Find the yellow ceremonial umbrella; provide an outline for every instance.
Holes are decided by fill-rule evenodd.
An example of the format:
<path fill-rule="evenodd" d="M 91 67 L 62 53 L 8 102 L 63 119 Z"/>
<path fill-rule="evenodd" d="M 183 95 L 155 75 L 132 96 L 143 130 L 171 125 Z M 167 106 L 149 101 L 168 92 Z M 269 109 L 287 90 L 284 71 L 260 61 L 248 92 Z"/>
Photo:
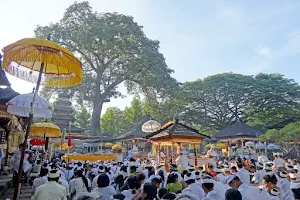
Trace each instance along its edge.
<path fill-rule="evenodd" d="M 3 69 L 10 74 L 27 81 L 39 84 L 41 83 L 50 87 L 68 87 L 78 85 L 82 80 L 82 63 L 67 49 L 52 41 L 39 38 L 24 38 L 3 48 Z M 44 74 L 44 76 L 39 80 L 40 74 Z"/>
<path fill-rule="evenodd" d="M 36 123 L 32 125 L 30 129 L 30 134 L 31 136 L 44 137 L 52 138 L 59 137 L 61 136 L 61 132 L 60 128 L 56 125 L 52 123 Z"/>
<path fill-rule="evenodd" d="M 27 141 L 34 111 L 33 106 L 41 84 L 51 87 L 68 87 L 78 85 L 82 80 L 82 63 L 67 49 L 51 41 L 39 38 L 26 38 L 18 41 L 7 46 L 2 49 L 3 55 L 3 69 L 10 74 L 27 81 L 36 83 L 36 87 L 34 93 L 29 115 L 28 124 L 25 136 L 25 141 Z M 23 148 L 19 166 L 17 185 L 14 192 L 14 199 L 18 198 L 17 197 L 22 176 L 22 169 L 26 146 L 25 142 L 25 148 Z"/>
<path fill-rule="evenodd" d="M 111 147 L 115 144 L 113 144 L 109 142 L 108 142 L 103 145 L 106 147 Z"/>
<path fill-rule="evenodd" d="M 222 143 L 218 143 L 215 145 L 217 148 L 224 149 L 226 148 L 226 144 Z"/>
<path fill-rule="evenodd" d="M 64 150 L 70 149 L 74 147 L 72 146 L 68 146 L 68 143 L 65 143 L 61 145 L 60 144 L 59 149 Z"/>
<path fill-rule="evenodd" d="M 112 146 L 112 150 L 122 150 L 123 148 L 120 144 L 116 144 Z"/>

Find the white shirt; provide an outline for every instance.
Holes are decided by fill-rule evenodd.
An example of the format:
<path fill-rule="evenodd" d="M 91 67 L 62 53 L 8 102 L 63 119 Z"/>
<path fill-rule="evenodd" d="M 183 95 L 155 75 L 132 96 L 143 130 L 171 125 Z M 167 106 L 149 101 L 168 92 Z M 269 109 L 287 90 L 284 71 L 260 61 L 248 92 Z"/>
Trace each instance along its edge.
<path fill-rule="evenodd" d="M 199 198 L 202 199 L 205 197 L 205 193 L 203 189 L 198 184 L 194 183 L 191 184 L 181 192 L 185 193 L 183 192 L 186 190 L 191 190 L 195 193 L 196 193 Z"/>
<path fill-rule="evenodd" d="M 211 149 L 207 151 L 207 155 L 215 157 L 216 155 L 217 157 L 217 154 L 215 150 Z"/>
<path fill-rule="evenodd" d="M 263 177 L 268 174 L 267 173 L 265 170 L 259 170 L 257 171 L 256 171 L 252 179 L 253 182 L 254 180 L 254 183 L 259 184 L 263 183 L 262 182 Z"/>
<path fill-rule="evenodd" d="M 214 186 L 213 191 L 217 192 L 220 196 L 220 200 L 225 200 L 225 196 L 226 190 L 224 184 L 220 183 L 221 182 L 214 181 Z"/>
<path fill-rule="evenodd" d="M 94 177 L 92 181 L 92 185 L 91 183 L 92 186 L 92 190 L 93 189 L 96 187 L 97 183 L 97 182 L 99 175 L 98 175 Z"/>
<path fill-rule="evenodd" d="M 243 183 L 250 184 L 250 174 L 246 169 L 242 168 L 238 171 L 237 175 L 241 181 Z"/>
<path fill-rule="evenodd" d="M 206 197 L 202 199 L 205 200 L 221 200 L 222 199 L 220 193 L 219 195 L 216 191 L 212 190 L 213 191 L 208 192 Z"/>
<path fill-rule="evenodd" d="M 76 197 L 80 196 L 79 195 L 88 191 L 84 183 L 82 178 L 81 177 L 77 177 L 79 178 L 72 179 L 69 184 L 70 190 L 70 192 L 71 194 L 76 193 Z"/>
<path fill-rule="evenodd" d="M 279 158 L 275 158 L 273 161 L 273 166 L 276 168 L 284 167 L 285 166 L 284 161 L 283 159 Z"/>
<path fill-rule="evenodd" d="M 181 174 L 177 171 L 172 171 L 174 172 L 170 172 L 176 174 L 178 178 L 178 182 L 184 181 L 183 180 L 183 178 Z"/>
<path fill-rule="evenodd" d="M 176 160 L 176 165 L 179 167 L 185 169 L 183 170 L 188 170 L 188 161 L 189 163 L 187 156 L 185 155 L 180 155 Z"/>
<path fill-rule="evenodd" d="M 17 150 L 19 151 L 14 152 L 13 156 L 12 157 L 14 163 L 13 168 L 17 173 L 19 169 L 19 167 L 21 156 L 21 151 Z"/>
<path fill-rule="evenodd" d="M 66 189 L 61 185 L 53 181 L 52 181 L 45 183 L 46 184 L 40 186 L 37 188 L 36 189 L 34 194 L 31 198 L 31 200 L 67 200 L 67 196 Z"/>
<path fill-rule="evenodd" d="M 238 189 L 240 191 L 243 200 L 268 200 L 270 199 L 270 195 L 264 190 L 262 190 L 257 187 L 250 186 L 247 184 L 243 183 L 243 185 L 242 183 Z"/>
<path fill-rule="evenodd" d="M 34 180 L 32 187 L 33 191 L 34 190 L 38 187 L 46 183 L 47 181 L 48 183 L 48 179 L 47 176 L 42 176 L 44 177 L 40 177 L 35 179 Z"/>
<path fill-rule="evenodd" d="M 96 187 L 92 192 L 97 193 L 97 195 L 99 195 L 101 200 L 110 200 L 111 196 L 114 196 L 112 195 L 116 194 L 116 192 L 115 188 L 114 188 L 111 186 L 106 186 L 108 187 L 100 188 Z"/>
<path fill-rule="evenodd" d="M 66 190 L 67 196 L 69 196 L 69 183 L 64 179 L 60 177 L 59 179 L 59 183 L 63 186 L 64 186 Z"/>
<path fill-rule="evenodd" d="M 218 182 L 223 183 L 225 179 L 225 177 L 222 173 L 218 173 L 220 174 L 217 174 L 216 179 Z"/>
<path fill-rule="evenodd" d="M 131 200 L 134 194 L 133 195 L 133 190 L 131 189 L 127 190 L 125 190 L 120 193 L 122 194 L 126 197 L 125 198 L 124 200 Z"/>

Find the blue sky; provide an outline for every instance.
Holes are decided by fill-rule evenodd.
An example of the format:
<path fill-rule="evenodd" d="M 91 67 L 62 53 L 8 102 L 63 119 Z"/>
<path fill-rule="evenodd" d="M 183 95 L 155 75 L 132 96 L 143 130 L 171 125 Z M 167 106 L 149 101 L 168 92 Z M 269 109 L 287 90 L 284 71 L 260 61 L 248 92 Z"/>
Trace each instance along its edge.
<path fill-rule="evenodd" d="M 177 0 L 90 0 L 92 7 L 99 12 L 118 12 L 123 14 L 132 15 L 139 24 L 144 26 L 144 30 L 149 38 L 161 40 L 161 50 L 169 67 L 175 70 L 174 77 L 183 82 L 203 78 L 209 75 L 225 72 L 233 72 L 245 74 L 256 74 L 260 72 L 273 73 L 281 73 L 300 82 L 300 25 L 300 1 L 296 0 L 235 1 L 217 0 L 206 1 L 202 0 L 191 0 L 187 1 Z M 74 1 L 70 0 L 1 0 L 1 9 L 0 16 L 2 24 L 0 42 L 0 48 L 19 39 L 33 36 L 33 31 L 37 24 L 44 25 L 60 20 L 65 10 Z M 22 93 L 32 91 L 31 85 L 10 77 L 13 88 Z M 114 100 L 105 106 L 117 106 L 123 108 L 130 103 L 130 98 Z"/>

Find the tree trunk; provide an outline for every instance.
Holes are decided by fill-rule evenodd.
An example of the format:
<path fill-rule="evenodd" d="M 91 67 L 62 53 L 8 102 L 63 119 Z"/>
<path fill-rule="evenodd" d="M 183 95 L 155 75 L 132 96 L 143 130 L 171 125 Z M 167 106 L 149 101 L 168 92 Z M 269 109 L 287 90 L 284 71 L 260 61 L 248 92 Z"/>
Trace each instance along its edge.
<path fill-rule="evenodd" d="M 103 102 L 103 101 L 99 102 L 93 104 L 93 109 L 91 123 L 91 136 L 100 136 L 101 131 L 100 130 L 100 118 L 102 110 Z"/>

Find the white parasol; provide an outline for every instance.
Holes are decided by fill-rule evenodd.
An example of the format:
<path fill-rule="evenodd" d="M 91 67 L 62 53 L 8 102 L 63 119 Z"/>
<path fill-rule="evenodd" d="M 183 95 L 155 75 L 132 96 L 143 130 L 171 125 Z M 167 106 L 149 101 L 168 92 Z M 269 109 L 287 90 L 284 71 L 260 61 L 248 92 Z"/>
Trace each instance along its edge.
<path fill-rule="evenodd" d="M 277 150 L 280 148 L 276 145 L 271 143 L 267 145 L 267 149 L 270 150 Z"/>
<path fill-rule="evenodd" d="M 161 124 L 157 121 L 153 120 L 150 120 L 146 122 L 142 125 L 142 131 L 146 133 L 152 133 L 159 130 L 161 128 Z"/>
<path fill-rule="evenodd" d="M 254 147 L 255 146 L 254 142 L 250 141 L 249 141 L 245 143 L 245 146 L 250 147 Z"/>
<path fill-rule="evenodd" d="M 7 103 L 8 105 L 7 112 L 15 115 L 25 117 L 29 117 L 29 116 L 31 109 L 31 105 L 33 101 L 34 95 L 34 93 L 30 93 L 26 94 L 22 94 L 17 96 L 12 99 Z M 51 118 L 52 116 L 52 112 L 49 104 L 46 99 L 37 95 L 36 94 L 35 99 L 33 106 L 33 118 Z"/>
<path fill-rule="evenodd" d="M 258 149 L 264 149 L 265 147 L 265 145 L 263 143 L 259 142 L 257 144 L 256 142 L 255 148 Z"/>

